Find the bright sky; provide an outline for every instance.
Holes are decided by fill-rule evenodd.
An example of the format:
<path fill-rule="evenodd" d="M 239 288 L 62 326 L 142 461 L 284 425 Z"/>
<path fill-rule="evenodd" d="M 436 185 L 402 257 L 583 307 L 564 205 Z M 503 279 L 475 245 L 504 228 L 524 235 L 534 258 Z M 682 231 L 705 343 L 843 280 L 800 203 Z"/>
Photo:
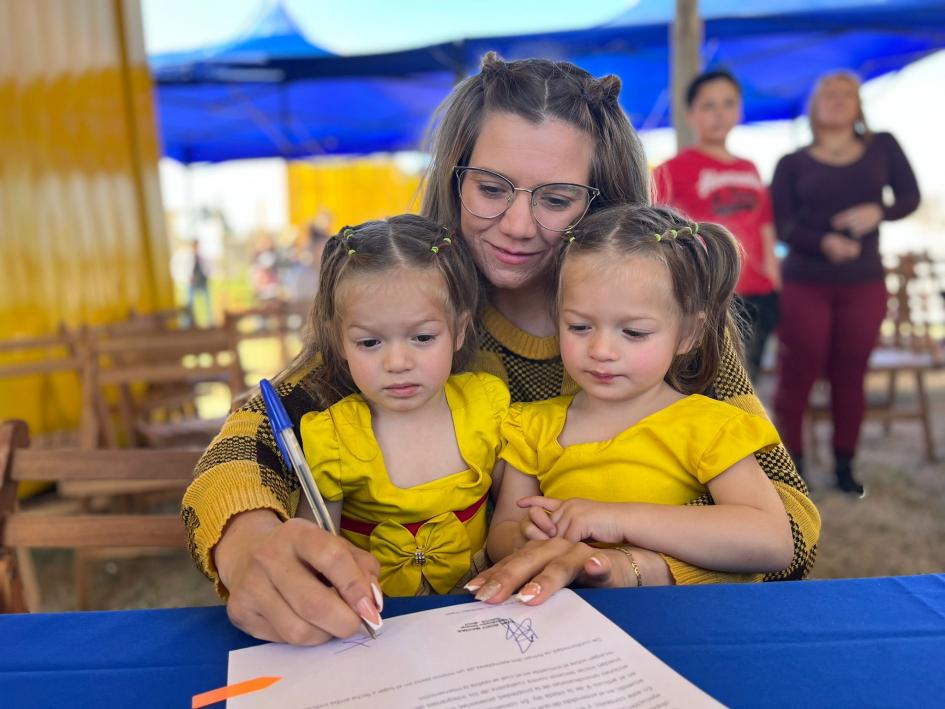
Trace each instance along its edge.
<path fill-rule="evenodd" d="M 638 0 L 594 0 L 590 3 L 571 0 L 377 0 L 283 0 L 283 5 L 312 43 L 337 53 L 356 54 L 380 52 L 427 45 L 461 38 L 585 28 L 605 22 L 636 4 Z M 142 0 L 148 52 L 153 53 L 191 49 L 226 41 L 246 30 L 263 9 L 275 0 Z"/>
<path fill-rule="evenodd" d="M 352 54 L 379 52 L 426 45 L 454 39 L 583 28 L 601 24 L 636 4 L 636 0 L 342 0 L 283 0 L 283 4 L 312 43 L 337 53 Z M 945 108 L 945 52 L 940 52 L 897 73 L 868 83 L 863 90 L 866 114 L 872 129 L 893 131 L 915 168 L 926 201 L 945 215 L 945 181 L 941 176 L 940 124 Z M 172 209 L 203 204 L 222 206 L 239 231 L 259 225 L 277 230 L 286 220 L 285 172 L 280 161 L 249 161 L 186 170 L 166 159 L 162 163 L 162 184 L 166 205 Z M 142 0 L 146 41 L 149 53 L 185 50 L 227 41 L 247 30 L 271 0 Z M 730 150 L 755 159 L 763 176 L 769 180 L 778 159 L 809 141 L 805 120 L 796 121 L 738 127 L 729 138 Z M 896 250 L 922 245 L 930 237 L 908 220 L 885 227 L 883 240 Z M 674 154 L 675 143 L 672 131 L 658 130 L 642 135 L 651 164 L 657 164 Z M 945 250 L 944 240 L 938 238 L 933 248 Z M 252 196 L 244 195 L 245 185 L 253 185 Z M 268 193 L 261 195 L 260 185 L 268 185 Z"/>

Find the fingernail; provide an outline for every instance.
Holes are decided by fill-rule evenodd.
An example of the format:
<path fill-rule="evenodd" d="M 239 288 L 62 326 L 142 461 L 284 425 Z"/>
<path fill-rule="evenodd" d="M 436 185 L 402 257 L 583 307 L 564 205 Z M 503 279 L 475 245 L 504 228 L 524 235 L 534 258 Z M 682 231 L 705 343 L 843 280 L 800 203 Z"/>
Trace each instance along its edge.
<path fill-rule="evenodd" d="M 530 582 L 523 587 L 516 596 L 518 600 L 524 603 L 532 600 L 541 593 L 541 588 L 540 584 L 534 582 Z"/>
<path fill-rule="evenodd" d="M 383 622 L 377 609 L 370 599 L 363 597 L 357 604 L 356 608 L 361 618 L 376 631 L 382 627 Z"/>
<path fill-rule="evenodd" d="M 475 594 L 475 598 L 480 601 L 487 601 L 495 595 L 501 590 L 501 584 L 494 581 L 489 581 Z"/>
<path fill-rule="evenodd" d="M 588 563 L 596 567 L 601 568 L 602 564 L 600 560 L 595 556 L 593 556 L 588 559 Z"/>
<path fill-rule="evenodd" d="M 466 584 L 465 584 L 463 588 L 471 593 L 476 592 L 484 583 L 480 580 L 472 580 Z"/>
<path fill-rule="evenodd" d="M 383 595 L 380 590 L 376 584 L 372 582 L 371 587 L 375 602 L 378 612 L 382 612 L 384 605 Z"/>

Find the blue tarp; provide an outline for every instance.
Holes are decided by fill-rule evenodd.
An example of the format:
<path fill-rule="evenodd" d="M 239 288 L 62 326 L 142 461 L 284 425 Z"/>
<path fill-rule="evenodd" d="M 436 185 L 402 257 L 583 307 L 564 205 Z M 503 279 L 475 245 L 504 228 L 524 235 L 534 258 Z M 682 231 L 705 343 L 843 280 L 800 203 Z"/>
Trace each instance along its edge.
<path fill-rule="evenodd" d="M 307 43 L 278 4 L 269 13 L 278 12 L 279 40 L 268 41 L 258 27 L 239 41 L 210 52 L 154 57 L 152 64 L 158 88 L 158 101 L 165 154 L 183 162 L 214 161 L 253 157 L 354 154 L 419 148 L 434 110 L 458 78 L 477 72 L 481 55 L 493 49 L 509 60 L 534 56 L 571 60 L 597 76 L 614 72 L 624 80 L 621 102 L 637 129 L 665 126 L 669 120 L 669 30 L 674 2 L 644 0 L 603 26 L 577 31 L 464 40 L 400 52 L 348 57 L 333 56 Z M 852 69 L 867 79 L 892 71 L 945 46 L 945 2 L 924 0 L 773 0 L 763 3 L 704 0 L 699 4 L 705 27 L 702 54 L 705 67 L 727 67 L 743 82 L 746 121 L 792 118 L 803 113 L 808 92 L 819 73 L 838 68 Z M 274 24 L 268 16 L 258 26 Z"/>

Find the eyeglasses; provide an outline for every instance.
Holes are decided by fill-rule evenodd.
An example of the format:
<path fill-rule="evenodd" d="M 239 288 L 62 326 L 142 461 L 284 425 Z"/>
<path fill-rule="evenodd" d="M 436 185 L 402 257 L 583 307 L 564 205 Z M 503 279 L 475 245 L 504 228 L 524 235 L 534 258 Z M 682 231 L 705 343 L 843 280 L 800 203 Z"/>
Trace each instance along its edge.
<path fill-rule="evenodd" d="M 501 174 L 481 168 L 456 166 L 454 170 L 456 176 L 460 200 L 465 210 L 476 217 L 494 219 L 503 215 L 511 206 L 518 191 L 530 194 L 529 204 L 531 215 L 540 226 L 551 231 L 564 232 L 573 227 L 585 216 L 591 203 L 601 192 L 597 188 L 573 183 L 548 183 L 529 189 L 514 186 L 512 182 Z"/>

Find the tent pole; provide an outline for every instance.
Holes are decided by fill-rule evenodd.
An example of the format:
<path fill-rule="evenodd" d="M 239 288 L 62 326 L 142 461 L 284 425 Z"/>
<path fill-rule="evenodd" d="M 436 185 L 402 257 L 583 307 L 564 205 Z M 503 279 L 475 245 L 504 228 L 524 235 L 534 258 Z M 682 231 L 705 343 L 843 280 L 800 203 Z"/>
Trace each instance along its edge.
<path fill-rule="evenodd" d="M 689 82 L 701 71 L 700 49 L 703 37 L 703 25 L 698 12 L 698 0 L 676 0 L 675 18 L 670 31 L 671 63 L 672 115 L 677 141 L 677 151 L 695 142 L 686 120 L 685 92 Z"/>

